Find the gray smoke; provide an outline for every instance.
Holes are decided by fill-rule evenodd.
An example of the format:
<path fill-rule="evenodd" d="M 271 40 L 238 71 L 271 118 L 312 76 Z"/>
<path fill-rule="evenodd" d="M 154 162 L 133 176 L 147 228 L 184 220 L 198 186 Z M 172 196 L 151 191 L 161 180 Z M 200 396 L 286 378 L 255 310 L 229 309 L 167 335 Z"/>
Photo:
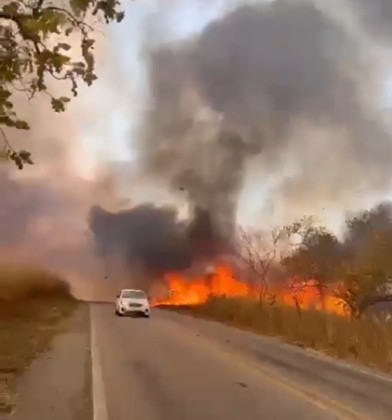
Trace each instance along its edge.
<path fill-rule="evenodd" d="M 377 105 L 378 98 L 372 83 L 376 80 L 375 63 L 368 64 L 364 46 L 347 31 L 342 23 L 318 9 L 313 2 L 277 0 L 271 3 L 243 6 L 209 25 L 199 37 L 154 49 L 149 56 L 150 107 L 147 113 L 138 144 L 142 166 L 148 174 L 165 179 L 175 191 L 181 185 L 188 193 L 190 202 L 207 209 L 223 231 L 229 232 L 235 221 L 239 193 L 242 188 L 249 158 L 259 160 L 258 170 L 267 176 L 291 173 L 266 197 L 274 212 L 277 205 L 284 208 L 288 216 L 314 210 L 315 204 L 334 206 L 342 210 L 358 205 L 366 194 L 384 192 L 390 187 L 392 141 Z"/>
<path fill-rule="evenodd" d="M 102 192 L 97 187 L 98 180 L 86 181 L 68 176 L 65 181 L 54 177 L 55 183 L 37 176 L 32 178 L 26 168 L 22 175 L 15 174 L 16 169 L 12 166 L 9 172 L 2 167 L 0 173 L 0 264 L 31 265 L 40 265 L 61 275 L 70 283 L 73 290 L 79 297 L 92 297 L 99 285 L 99 280 L 103 280 L 103 273 L 101 261 L 96 257 L 93 242 L 89 239 L 86 223 L 86 215 L 92 202 L 99 200 L 101 193 L 110 196 L 110 191 L 104 184 Z"/>
<path fill-rule="evenodd" d="M 195 209 L 195 213 L 191 223 L 187 223 L 178 220 L 176 209 L 168 207 L 160 208 L 150 204 L 142 204 L 131 209 L 113 213 L 109 212 L 98 206 L 92 207 L 89 217 L 89 225 L 92 232 L 100 254 L 104 259 L 114 255 L 120 256 L 127 264 L 129 268 L 136 266 L 141 267 L 145 274 L 149 274 L 148 280 L 152 280 L 154 275 L 161 275 L 167 272 L 189 269 L 195 261 L 206 259 L 210 259 L 224 250 L 225 244 L 221 243 L 213 227 L 208 213 L 199 208 Z"/>
<path fill-rule="evenodd" d="M 191 205 L 190 223 L 179 222 L 175 212 L 149 205 L 139 206 L 124 212 L 110 213 L 96 206 L 90 212 L 90 227 L 104 257 L 121 252 L 128 264 L 140 260 L 150 273 L 187 267 L 197 258 L 210 257 L 223 250 L 235 224 L 239 197 L 246 179 L 249 162 L 259 176 L 285 176 L 266 197 L 272 215 L 279 215 L 279 224 L 292 214 L 300 215 L 325 206 L 344 210 L 363 205 L 364 196 L 386 192 L 390 185 L 392 143 L 377 103 L 377 63 L 369 62 L 366 47 L 345 29 L 344 25 L 321 11 L 310 1 L 276 0 L 270 4 L 241 6 L 211 24 L 197 37 L 157 48 L 149 52 L 149 84 L 151 100 L 138 140 L 139 163 L 149 178 L 165 181 L 176 195 L 185 195 Z M 33 152 L 37 165 L 28 171 L 35 178 L 0 176 L 0 257 L 7 258 L 19 254 L 54 265 L 77 282 L 84 277 L 96 279 L 103 276 L 93 256 L 84 218 L 95 201 L 118 209 L 116 192 L 103 184 L 101 194 L 95 192 L 96 182 L 82 182 L 73 172 L 74 155 L 83 155 L 80 150 L 81 135 L 73 127 L 71 114 L 47 117 L 48 104 L 37 100 L 22 112 L 35 128 L 30 132 L 10 139 L 16 148 L 25 148 Z M 377 41 L 390 41 L 391 6 L 388 0 L 345 0 L 362 27 Z M 105 115 L 112 110 L 112 102 L 104 98 L 93 112 L 82 117 L 88 122 L 90 115 Z M 124 98 L 122 78 L 111 77 L 114 98 Z M 284 209 L 284 215 L 276 211 L 277 205 Z M 386 7 L 379 14 L 376 4 Z"/>
<path fill-rule="evenodd" d="M 94 166 L 93 158 L 85 147 L 83 130 L 90 131 L 113 107 L 113 101 L 110 95 L 100 94 L 100 101 L 92 100 L 97 91 L 95 87 L 90 88 L 80 85 L 79 95 L 69 106 L 67 112 L 58 114 L 51 110 L 50 99 L 46 94 L 38 95 L 29 102 L 23 92 L 15 91 L 13 97 L 15 108 L 19 117 L 29 122 L 32 129 L 26 132 L 2 126 L 9 142 L 17 150 L 23 149 L 31 151 L 35 165 L 26 167 L 23 171 L 18 171 L 14 164 L 0 161 L 0 264 L 39 265 L 57 273 L 69 281 L 74 292 L 80 297 L 91 297 L 102 288 L 104 275 L 101 261 L 96 257 L 93 243 L 88 234 L 86 219 L 89 210 L 94 203 L 117 208 L 119 199 L 110 182 L 113 178 L 110 173 L 102 173 L 103 168 Z M 95 54 L 97 62 L 97 72 L 102 80 L 97 81 L 98 86 L 110 82 L 110 91 L 119 105 L 118 97 L 119 79 L 116 69 L 111 68 L 110 74 L 106 74 L 102 65 L 109 61 L 103 42 L 97 39 Z M 55 97 L 68 96 L 70 92 L 69 85 L 48 78 L 47 82 L 50 93 Z M 67 41 L 76 47 L 81 38 L 70 36 Z M 0 152 L 4 147 L 3 136 L 0 136 Z M 87 98 L 88 104 L 83 102 L 83 98 Z M 123 82 L 120 93 L 124 92 Z"/>
<path fill-rule="evenodd" d="M 31 182 L 23 184 L 16 181 L 11 178 L 5 173 L 0 173 L 0 194 L 1 198 L 0 215 L 0 245 L 15 244 L 20 243 L 25 236 L 27 230 L 31 222 L 38 217 L 45 217 L 52 211 L 57 209 L 57 203 L 61 209 L 65 203 L 58 203 L 57 198 L 53 190 L 43 185 L 39 182 Z M 13 221 L 16 223 L 9 223 Z"/>
<path fill-rule="evenodd" d="M 366 30 L 370 32 L 371 35 L 381 40 L 390 42 L 392 34 L 392 0 L 350 0 L 350 4 L 353 10 L 356 14 L 360 22 Z"/>

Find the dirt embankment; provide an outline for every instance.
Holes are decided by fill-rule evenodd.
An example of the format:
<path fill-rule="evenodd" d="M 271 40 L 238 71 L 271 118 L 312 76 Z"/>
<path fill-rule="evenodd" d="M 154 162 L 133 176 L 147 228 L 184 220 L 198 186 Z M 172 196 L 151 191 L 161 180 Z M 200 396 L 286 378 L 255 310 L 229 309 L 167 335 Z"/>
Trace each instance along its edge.
<path fill-rule="evenodd" d="M 53 337 L 64 328 L 64 322 L 77 306 L 77 301 L 72 295 L 68 284 L 62 279 L 53 274 L 41 269 L 33 267 L 20 267 L 1 265 L 0 270 L 0 414 L 12 412 L 16 386 L 16 380 L 19 374 L 26 369 L 37 354 L 49 348 Z"/>

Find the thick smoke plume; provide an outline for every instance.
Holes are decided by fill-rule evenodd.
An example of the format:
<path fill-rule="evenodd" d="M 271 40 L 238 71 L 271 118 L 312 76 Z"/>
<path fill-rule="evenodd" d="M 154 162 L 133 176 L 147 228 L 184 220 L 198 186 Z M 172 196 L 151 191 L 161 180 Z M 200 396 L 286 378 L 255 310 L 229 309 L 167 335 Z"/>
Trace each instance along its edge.
<path fill-rule="evenodd" d="M 16 147 L 31 150 L 37 161 L 37 166 L 22 174 L 0 173 L 1 212 L 0 227 L 1 256 L 5 259 L 26 257 L 61 270 L 77 286 L 82 278 L 99 279 L 108 273 L 100 265 L 119 257 L 126 264 L 118 270 L 127 277 L 129 268 L 139 266 L 150 274 L 185 268 L 199 259 L 208 259 L 227 250 L 236 222 L 240 195 L 246 182 L 255 190 L 264 187 L 249 178 L 249 167 L 259 180 L 274 181 L 265 194 L 266 211 L 260 225 L 272 218 L 280 224 L 306 213 L 319 213 L 323 209 L 341 211 L 362 207 L 366 201 L 383 195 L 390 187 L 392 142 L 379 105 L 378 88 L 378 63 L 369 60 L 371 44 L 364 43 L 338 21 L 316 6 L 322 1 L 276 0 L 272 2 L 239 7 L 208 26 L 197 37 L 152 49 L 148 54 L 150 101 L 137 141 L 138 164 L 146 177 L 139 180 L 165 182 L 173 194 L 186 199 L 190 205 L 190 221 L 180 222 L 174 210 L 147 205 L 138 206 L 126 211 L 119 211 L 118 196 L 109 182 L 101 184 L 99 179 L 84 181 L 75 173 L 85 165 L 79 131 L 74 125 L 78 116 L 83 125 L 89 122 L 89 113 L 97 120 L 106 118 L 114 106 L 104 98 L 95 105 L 107 103 L 107 107 L 90 110 L 93 101 L 86 103 L 87 115 L 77 111 L 61 116 L 48 115 L 49 104 L 38 99 L 25 113 L 35 130 L 10 139 Z M 374 43 L 388 44 L 391 39 L 391 9 L 389 0 L 345 0 L 346 5 L 364 33 L 368 34 Z M 111 73 L 113 97 L 118 101 L 123 98 L 123 78 Z M 93 252 L 92 238 L 100 251 L 98 260 Z"/>
<path fill-rule="evenodd" d="M 314 2 L 277 0 L 271 3 L 242 6 L 211 24 L 196 38 L 151 50 L 149 61 L 150 104 L 138 143 L 141 164 L 148 174 L 167 181 L 175 192 L 181 186 L 188 192 L 190 202 L 208 210 L 221 230 L 229 235 L 236 218 L 239 194 L 245 180 L 248 163 L 267 179 L 274 176 L 276 182 L 265 198 L 270 207 L 269 218 L 279 213 L 280 223 L 309 212 L 314 213 L 325 207 L 334 210 L 347 210 L 363 204 L 364 197 L 385 193 L 390 186 L 392 142 L 380 109 L 377 87 L 377 63 L 369 63 L 366 48 L 342 24 L 317 7 Z M 366 10 L 364 0 L 352 7 L 351 12 L 361 19 L 365 30 L 377 27 L 376 17 Z"/>
<path fill-rule="evenodd" d="M 146 205 L 113 215 L 95 207 L 90 215 L 90 225 L 103 256 L 120 253 L 131 266 L 138 260 L 148 272 L 156 273 L 187 268 L 202 254 L 210 257 L 223 250 L 221 243 L 230 244 L 236 221 L 239 198 L 251 160 L 256 171 L 268 177 L 275 176 L 279 181 L 266 198 L 269 205 L 268 218 L 278 217 L 280 224 L 290 218 L 325 207 L 343 210 L 363 204 L 364 195 L 385 192 L 390 184 L 390 156 L 392 143 L 377 106 L 377 94 L 370 95 L 375 68 L 366 63 L 364 46 L 337 21 L 310 2 L 278 0 L 272 3 L 241 6 L 211 24 L 198 37 L 152 49 L 149 55 L 149 84 L 151 101 L 138 140 L 139 163 L 149 179 L 165 180 L 173 193 L 185 195 L 191 206 L 191 225 L 178 221 L 174 211 Z M 375 16 L 368 14 L 364 2 L 352 10 L 367 31 L 373 28 Z"/>
<path fill-rule="evenodd" d="M 212 224 L 209 213 L 200 208 L 196 208 L 193 220 L 189 223 L 178 220 L 177 210 L 169 207 L 161 208 L 148 204 L 144 204 L 116 213 L 110 213 L 97 206 L 92 208 L 90 215 L 90 226 L 97 244 L 100 255 L 104 258 L 119 254 L 128 263 L 129 267 L 140 267 L 143 272 L 149 276 L 144 277 L 151 280 L 156 276 L 160 276 L 167 272 L 187 269 L 199 261 L 207 261 L 224 251 L 226 244 L 221 241 Z"/>

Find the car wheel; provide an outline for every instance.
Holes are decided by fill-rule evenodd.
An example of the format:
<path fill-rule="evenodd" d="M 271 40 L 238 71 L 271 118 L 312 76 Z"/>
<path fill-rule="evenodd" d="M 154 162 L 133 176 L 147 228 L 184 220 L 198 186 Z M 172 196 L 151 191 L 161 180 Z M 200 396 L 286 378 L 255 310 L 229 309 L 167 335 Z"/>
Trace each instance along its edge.
<path fill-rule="evenodd" d="M 150 314 L 144 314 L 145 319 L 146 318 L 150 318 Z"/>

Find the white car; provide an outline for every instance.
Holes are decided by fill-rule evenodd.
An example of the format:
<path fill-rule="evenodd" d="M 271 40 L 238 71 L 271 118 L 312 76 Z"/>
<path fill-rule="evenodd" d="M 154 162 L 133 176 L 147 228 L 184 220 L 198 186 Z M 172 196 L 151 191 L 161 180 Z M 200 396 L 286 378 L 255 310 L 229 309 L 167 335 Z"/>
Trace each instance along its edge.
<path fill-rule="evenodd" d="M 141 290 L 131 289 L 123 289 L 117 296 L 115 306 L 115 312 L 117 316 L 132 315 L 141 315 L 149 319 L 150 313 L 150 305 L 147 296 L 145 292 Z"/>

